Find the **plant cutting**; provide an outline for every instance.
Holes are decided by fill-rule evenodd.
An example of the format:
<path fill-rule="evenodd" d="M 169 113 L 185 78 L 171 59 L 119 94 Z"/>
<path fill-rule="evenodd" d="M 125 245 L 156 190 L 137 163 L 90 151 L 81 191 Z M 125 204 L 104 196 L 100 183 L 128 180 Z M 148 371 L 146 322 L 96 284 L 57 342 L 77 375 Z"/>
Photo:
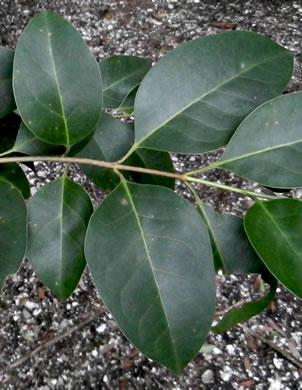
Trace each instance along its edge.
<path fill-rule="evenodd" d="M 302 203 L 296 199 L 284 199 L 282 195 L 232 187 L 203 179 L 202 174 L 212 169 L 225 169 L 265 186 L 286 189 L 302 186 L 300 155 L 302 136 L 302 93 L 282 94 L 291 77 L 293 66 L 293 53 L 264 36 L 249 32 L 236 31 L 200 38 L 184 44 L 165 55 L 152 68 L 149 60 L 128 56 L 114 56 L 97 63 L 79 33 L 62 17 L 48 11 L 36 15 L 25 29 L 14 51 L 0 47 L 0 117 L 3 122 L 11 115 L 19 116 L 20 126 L 17 132 L 5 130 L 0 136 L 0 284 L 2 288 L 7 276 L 17 271 L 24 257 L 28 259 L 40 279 L 61 302 L 73 293 L 87 264 L 100 296 L 129 340 L 147 356 L 179 374 L 200 349 L 209 331 L 222 332 L 264 310 L 273 298 L 279 281 L 301 299 L 302 293 L 300 283 L 302 252 L 300 241 Z M 212 328 L 215 311 L 215 273 L 220 270 L 225 273 L 258 273 L 270 287 L 268 294 L 259 300 L 230 311 Z M 218 215 L 200 199 L 195 184 L 210 186 L 252 197 L 254 203 L 243 219 L 230 215 Z M 47 184 L 31 197 L 28 182 L 20 164 L 31 164 L 36 161 L 64 162 L 66 169 L 61 177 Z M 213 164 L 183 173 L 175 172 L 169 153 L 201 154 L 224 146 L 225 150 L 220 159 Z M 109 195 L 94 211 L 89 195 L 83 188 L 68 177 L 68 166 L 75 162 L 95 184 Z M 193 194 L 195 205 L 174 192 L 175 180 L 182 181 Z M 134 119 L 122 123 L 120 117 Z"/>

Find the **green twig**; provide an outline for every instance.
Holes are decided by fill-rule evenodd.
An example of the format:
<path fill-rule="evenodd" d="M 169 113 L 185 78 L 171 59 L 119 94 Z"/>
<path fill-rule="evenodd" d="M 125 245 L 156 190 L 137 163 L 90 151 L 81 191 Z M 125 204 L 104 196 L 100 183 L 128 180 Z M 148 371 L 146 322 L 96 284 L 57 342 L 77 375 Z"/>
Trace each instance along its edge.
<path fill-rule="evenodd" d="M 275 196 L 266 194 L 258 193 L 251 191 L 225 185 L 218 183 L 211 182 L 206 180 L 189 176 L 185 175 L 184 181 L 195 182 L 203 185 L 210 186 L 222 189 L 227 191 L 231 191 L 242 195 L 247 196 L 254 198 L 272 199 L 276 199 L 279 197 Z"/>

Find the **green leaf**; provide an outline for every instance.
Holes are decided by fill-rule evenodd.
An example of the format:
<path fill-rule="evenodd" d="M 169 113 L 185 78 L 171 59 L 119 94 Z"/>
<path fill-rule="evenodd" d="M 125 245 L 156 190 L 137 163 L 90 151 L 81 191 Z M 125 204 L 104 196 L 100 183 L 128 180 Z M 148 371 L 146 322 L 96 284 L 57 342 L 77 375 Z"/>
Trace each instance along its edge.
<path fill-rule="evenodd" d="M 172 152 L 187 153 L 199 153 L 216 149 L 226 144 L 243 118 L 262 103 L 282 92 L 291 77 L 293 65 L 293 54 L 268 38 L 251 32 L 234 31 L 193 40 L 173 50 L 165 56 L 151 69 L 142 82 L 137 93 L 135 103 L 135 141 L 137 146 Z"/>
<path fill-rule="evenodd" d="M 61 146 L 57 146 L 45 142 L 40 139 L 27 128 L 23 121 L 19 129 L 15 143 L 12 149 L 12 152 L 16 152 L 21 153 L 28 155 L 34 156 L 51 155 L 61 155 L 65 152 L 65 147 Z"/>
<path fill-rule="evenodd" d="M 134 135 L 132 122 L 124 124 L 115 118 L 108 114 L 103 114 L 91 139 L 87 144 L 77 155 L 78 157 L 95 159 L 104 161 L 113 162 L 118 160 L 126 154 L 133 144 Z M 94 183 L 105 191 L 110 191 L 118 185 L 120 181 L 119 177 L 114 173 L 112 169 L 101 168 L 91 165 L 79 164 L 82 170 Z"/>
<path fill-rule="evenodd" d="M 270 284 L 270 290 L 267 295 L 260 299 L 253 302 L 245 303 L 242 307 L 233 309 L 227 312 L 223 318 L 216 326 L 212 327 L 212 331 L 219 334 L 224 332 L 228 330 L 239 323 L 244 322 L 263 311 L 270 303 L 274 299 L 276 291 L 278 285 L 278 281 L 272 277 Z"/>
<path fill-rule="evenodd" d="M 156 186 L 134 184 L 124 181 L 106 198 L 93 215 L 89 224 L 85 245 L 85 253 L 90 270 L 100 295 L 117 321 L 122 330 L 134 345 L 150 358 L 159 362 L 177 373 L 181 372 L 185 366 L 199 350 L 209 330 L 215 310 L 215 275 L 210 243 L 207 230 L 195 208 L 185 200 L 167 188 Z"/>
<path fill-rule="evenodd" d="M 163 171 L 168 172 L 174 172 L 174 168 L 169 153 L 154 150 L 144 149 L 138 149 L 131 154 L 127 160 L 125 160 L 124 164 L 127 165 L 151 169 Z M 156 175 L 146 174 L 141 173 L 137 172 L 129 172 L 130 177 L 137 183 L 144 184 L 152 184 L 166 187 L 174 190 L 175 183 L 174 179 Z"/>
<path fill-rule="evenodd" d="M 302 204 L 300 200 L 286 199 L 280 199 L 264 202 L 258 202 L 252 207 L 249 210 L 245 217 L 245 227 L 248 237 L 254 248 L 272 274 L 286 287 L 298 297 L 302 298 L 302 242 L 301 238 L 302 224 Z"/>
<path fill-rule="evenodd" d="M 245 233 L 242 219 L 229 214 L 222 214 L 215 213 L 211 207 L 201 204 L 198 204 L 198 209 L 209 230 L 210 237 L 212 246 L 216 270 L 221 269 L 227 274 L 238 273 L 259 273 L 259 271 L 263 266 L 263 264 L 249 242 Z"/>
<path fill-rule="evenodd" d="M 93 132 L 100 115 L 102 107 L 102 88 L 100 72 L 96 61 L 79 33 L 63 18 L 47 10 L 34 17 L 25 29 L 18 43 L 15 54 L 13 82 L 15 96 L 18 110 L 26 126 L 38 137 L 48 143 L 63 145 L 69 147 L 83 139 Z"/>
<path fill-rule="evenodd" d="M 78 143 L 73 145 L 69 150 L 67 154 L 68 157 L 72 157 L 77 155 L 83 150 L 93 137 L 94 133 L 92 133 L 87 137 L 83 139 L 83 140 Z M 96 130 L 98 126 L 99 125 L 97 125 Z M 101 117 L 100 120 L 102 119 Z"/>
<path fill-rule="evenodd" d="M 301 164 L 302 144 L 302 133 L 301 129 L 302 113 L 301 109 L 302 103 L 302 92 L 283 95 L 267 102 L 258 108 L 241 123 L 228 145 L 220 161 L 215 166 L 227 169 L 257 182 L 271 187 L 288 188 L 302 186 L 302 168 Z"/>
<path fill-rule="evenodd" d="M 89 142 L 76 155 L 82 158 L 89 158 L 111 162 L 118 161 L 126 154 L 133 144 L 134 136 L 133 123 L 124 123 L 108 114 L 103 114 L 93 135 Z M 144 168 L 155 169 L 170 172 L 174 172 L 173 166 L 168 152 L 161 152 L 150 150 L 138 149 L 123 163 L 126 165 L 131 165 Z M 112 169 L 100 168 L 92 165 L 80 164 L 82 170 L 94 183 L 105 191 L 112 191 L 120 182 L 120 177 L 116 175 Z M 147 184 L 153 184 L 165 186 L 174 190 L 174 179 L 135 172 L 127 172 L 123 171 L 124 175 L 138 183 Z"/>
<path fill-rule="evenodd" d="M 47 184 L 29 200 L 28 205 L 29 220 L 28 224 L 29 228 L 28 246 L 26 255 L 33 266 L 35 271 L 40 279 L 46 284 L 57 298 L 62 301 L 68 298 L 73 292 L 79 281 L 86 264 L 84 254 L 84 240 L 89 219 L 92 212 L 92 206 L 90 198 L 83 188 L 69 179 L 65 176 Z"/>
<path fill-rule="evenodd" d="M 18 269 L 23 259 L 26 248 L 27 234 L 27 212 L 25 203 L 19 191 L 6 182 L 3 182 L 0 178 L 0 289 L 2 289 L 5 280 L 8 275 L 15 273 Z"/>
<path fill-rule="evenodd" d="M 0 46 L 0 118 L 2 118 L 14 110 L 16 106 L 13 93 L 12 82 L 13 67 L 14 53 L 13 51 L 7 48 Z"/>
<path fill-rule="evenodd" d="M 134 87 L 131 91 L 116 110 L 129 114 L 133 114 L 134 110 L 134 106 L 136 94 L 138 90 L 139 86 Z"/>
<path fill-rule="evenodd" d="M 132 56 L 115 55 L 100 62 L 99 65 L 101 72 L 103 83 L 103 89 L 104 107 L 114 109 L 120 106 L 121 104 L 128 95 L 141 81 L 152 66 L 150 60 L 138 57 Z"/>
<path fill-rule="evenodd" d="M 25 174 L 21 167 L 16 163 L 8 163 L 6 164 L 0 164 L 0 180 L 4 181 L 15 187 L 15 188 L 19 190 L 23 197 L 26 199 L 30 197 L 30 190 L 29 183 Z"/>

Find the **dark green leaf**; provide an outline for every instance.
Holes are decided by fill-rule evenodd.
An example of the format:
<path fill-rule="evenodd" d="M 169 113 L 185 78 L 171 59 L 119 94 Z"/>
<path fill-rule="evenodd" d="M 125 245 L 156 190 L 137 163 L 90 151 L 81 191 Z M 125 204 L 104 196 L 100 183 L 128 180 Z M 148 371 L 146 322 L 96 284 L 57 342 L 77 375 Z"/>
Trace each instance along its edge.
<path fill-rule="evenodd" d="M 135 141 L 137 145 L 153 149 L 184 153 L 198 153 L 216 149 L 226 144 L 242 119 L 260 104 L 275 96 L 280 94 L 287 84 L 291 76 L 293 64 L 293 54 L 266 37 L 251 32 L 234 31 L 201 38 L 188 42 L 172 51 L 162 58 L 150 71 L 143 80 L 138 90 L 135 102 Z"/>
<path fill-rule="evenodd" d="M 81 150 L 77 155 L 78 157 L 89 158 L 111 162 L 116 161 L 123 157 L 132 146 L 134 137 L 133 123 L 122 123 L 117 119 L 108 114 L 103 114 L 102 118 L 97 127 L 97 128 L 89 142 Z M 125 165 L 131 165 L 146 168 L 172 172 L 174 171 L 172 162 L 168 153 L 144 149 L 138 149 L 125 161 Z M 101 168 L 90 165 L 81 164 L 81 169 L 94 183 L 105 191 L 109 191 L 115 188 L 120 182 L 120 178 L 114 173 L 112 169 Z M 174 188 L 174 179 L 152 175 L 133 172 L 123 172 L 127 177 L 139 183 L 146 184 L 155 184 L 165 186 L 172 189 Z"/>
<path fill-rule="evenodd" d="M 4 182 L 0 178 L 0 289 L 2 289 L 5 278 L 10 274 L 16 273 L 23 259 L 26 248 L 27 234 L 27 212 L 24 200 L 18 190 L 17 190 L 8 183 Z"/>
<path fill-rule="evenodd" d="M 154 150 L 144 149 L 137 149 L 123 164 L 127 165 L 157 170 L 169 172 L 174 172 L 173 164 L 170 157 L 169 153 Z M 147 184 L 151 184 L 158 185 L 174 189 L 175 183 L 174 179 L 161 176 L 147 174 L 143 174 L 138 172 L 129 172 L 130 176 L 136 183 Z"/>
<path fill-rule="evenodd" d="M 207 230 L 195 208 L 185 200 L 167 188 L 157 186 L 132 184 L 123 180 L 119 186 L 106 198 L 93 215 L 89 224 L 85 245 L 85 252 L 88 264 L 100 295 L 112 313 L 124 333 L 136 347 L 149 357 L 179 373 L 199 350 L 210 328 L 215 309 L 215 275 L 210 243 Z"/>
<path fill-rule="evenodd" d="M 57 146 L 45 142 L 40 139 L 29 130 L 23 122 L 22 122 L 14 145 L 12 151 L 15 152 L 22 153 L 28 155 L 34 156 L 51 155 L 61 155 L 65 152 L 65 147 L 61 146 Z"/>
<path fill-rule="evenodd" d="M 62 301 L 69 297 L 73 292 L 79 281 L 86 263 L 84 255 L 84 240 L 89 219 L 92 212 L 92 206 L 90 198 L 86 192 L 82 187 L 64 176 L 59 179 L 47 184 L 29 200 L 28 204 L 29 220 L 29 234 L 28 241 L 27 256 L 39 278 L 45 283 L 58 298 Z"/>
<path fill-rule="evenodd" d="M 115 118 L 108 114 L 103 114 L 101 119 L 98 124 L 93 136 L 86 146 L 77 154 L 78 157 L 95 159 L 105 161 L 113 162 L 118 160 L 126 154 L 132 145 L 134 137 L 133 130 L 133 123 L 128 123 L 124 124 Z M 80 164 L 80 166 L 83 171 L 94 183 L 105 191 L 110 191 L 118 185 L 120 181 L 119 177 L 114 173 L 112 169 L 100 168 L 95 166 Z"/>
<path fill-rule="evenodd" d="M 0 164 L 0 180 L 5 181 L 19 190 L 25 199 L 29 198 L 30 194 L 30 190 L 29 183 L 25 174 L 21 167 L 16 163 L 9 163 L 7 164 Z"/>
<path fill-rule="evenodd" d="M 261 312 L 267 307 L 274 298 L 278 284 L 278 282 L 274 277 L 271 280 L 270 290 L 267 295 L 260 299 L 253 302 L 246 303 L 241 307 L 236 309 L 232 309 L 226 313 L 222 320 L 215 326 L 211 329 L 216 333 L 222 333 L 228 330 L 232 327 L 238 324 L 248 320 Z"/>
<path fill-rule="evenodd" d="M 151 67 L 151 62 L 147 59 L 131 56 L 116 55 L 99 62 L 103 83 L 103 89 L 104 107 L 114 109 L 120 106 L 121 104 L 128 95 L 141 81 Z"/>
<path fill-rule="evenodd" d="M 302 186 L 302 167 L 301 163 L 302 147 L 302 132 L 301 128 L 302 116 L 302 92 L 283 95 L 264 104 L 257 109 L 243 121 L 236 131 L 228 145 L 225 152 L 219 162 L 215 165 L 232 171 L 240 175 L 267 186 L 283 188 L 288 188 Z"/>
<path fill-rule="evenodd" d="M 67 155 L 70 157 L 76 156 L 77 155 L 83 150 L 93 137 L 94 133 L 91 134 L 78 143 L 73 145 L 70 149 Z M 97 126 L 96 129 L 98 126 L 97 124 Z"/>
<path fill-rule="evenodd" d="M 126 98 L 125 98 L 121 104 L 117 109 L 118 110 L 125 113 L 130 114 L 128 115 L 133 114 L 134 110 L 134 106 L 136 94 L 138 90 L 139 86 L 133 88 Z"/>
<path fill-rule="evenodd" d="M 47 142 L 62 145 L 69 147 L 83 139 L 93 132 L 101 112 L 102 106 L 102 88 L 100 72 L 97 64 L 80 34 L 66 21 L 61 17 L 47 10 L 34 17 L 25 29 L 18 43 L 15 54 L 13 83 L 15 96 L 18 109 L 25 124 L 36 136 Z"/>
<path fill-rule="evenodd" d="M 16 106 L 13 94 L 12 81 L 13 68 L 14 52 L 7 48 L 0 46 L 0 118 L 2 118 L 14 110 Z"/>
<path fill-rule="evenodd" d="M 301 238 L 302 224 L 302 202 L 298 200 L 288 199 L 280 199 L 269 201 L 257 202 L 254 206 L 250 208 L 245 218 L 245 227 L 248 237 L 254 248 L 272 274 L 286 287 L 300 298 L 302 298 L 302 242 Z"/>
<path fill-rule="evenodd" d="M 15 142 L 21 120 L 19 116 L 13 113 L 11 113 L 0 120 L 0 154 L 5 152 L 11 149 L 13 146 Z"/>
<path fill-rule="evenodd" d="M 250 244 L 245 233 L 242 219 L 229 214 L 225 214 L 221 215 L 214 212 L 211 207 L 205 205 L 199 204 L 198 209 L 208 227 L 212 246 L 216 270 L 223 269 L 226 274 L 239 273 L 259 273 L 259 271 L 263 266 L 263 264 Z"/>

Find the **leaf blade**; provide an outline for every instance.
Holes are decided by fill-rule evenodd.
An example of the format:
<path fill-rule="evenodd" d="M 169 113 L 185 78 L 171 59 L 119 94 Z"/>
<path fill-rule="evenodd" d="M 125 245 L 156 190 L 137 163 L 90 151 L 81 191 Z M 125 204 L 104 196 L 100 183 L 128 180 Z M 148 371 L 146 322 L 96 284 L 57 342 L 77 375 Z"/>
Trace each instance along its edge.
<path fill-rule="evenodd" d="M 38 192 L 32 197 L 28 203 L 29 221 L 29 234 L 28 241 L 27 256 L 39 278 L 46 284 L 57 297 L 62 301 L 66 299 L 72 294 L 78 283 L 84 269 L 86 263 L 83 249 L 84 239 L 89 218 L 92 212 L 92 206 L 90 198 L 83 188 L 65 177 L 61 178 L 47 184 Z"/>
<path fill-rule="evenodd" d="M 133 133 L 133 123 L 122 123 L 117 119 L 108 114 L 104 113 L 96 128 L 92 138 L 80 152 L 75 155 L 85 158 L 94 158 L 98 160 L 102 160 L 112 162 L 116 161 L 123 157 L 131 147 L 133 143 L 134 134 Z M 81 169 L 94 183 L 105 191 L 109 191 L 115 188 L 119 184 L 120 180 L 118 176 L 114 173 L 112 169 L 101 168 L 93 166 L 89 166 L 84 164 L 80 164 Z"/>
<path fill-rule="evenodd" d="M 114 109 L 118 108 L 131 92 L 141 81 L 151 67 L 151 63 L 150 60 L 134 56 L 115 55 L 104 60 L 99 63 L 100 70 L 102 75 L 103 83 L 104 107 L 107 108 Z"/>
<path fill-rule="evenodd" d="M 136 149 L 123 164 L 132 166 L 145 168 L 174 173 L 174 167 L 168 152 L 165 152 L 148 149 Z M 161 176 L 131 172 L 128 173 L 134 181 L 134 182 L 142 184 L 152 184 L 161 186 L 169 188 L 173 190 L 175 185 L 175 181 L 174 179 Z"/>
<path fill-rule="evenodd" d="M 13 93 L 12 80 L 13 68 L 14 52 L 8 48 L 0 46 L 0 96 L 0 118 L 4 117 L 14 110 L 16 107 L 15 101 Z"/>
<path fill-rule="evenodd" d="M 100 72 L 97 63 L 79 33 L 66 21 L 61 17 L 49 11 L 38 14 L 27 26 L 18 43 L 15 54 L 13 81 L 14 92 L 18 109 L 25 124 L 33 133 L 46 142 L 62 145 L 69 147 L 78 142 L 93 132 L 101 112 L 102 106 L 102 88 Z"/>
<path fill-rule="evenodd" d="M 270 284 L 270 289 L 268 293 L 263 297 L 255 301 L 246 303 L 241 307 L 236 309 L 232 309 L 226 313 L 220 322 L 215 326 L 211 329 L 216 333 L 220 334 L 228 330 L 239 323 L 245 322 L 246 321 L 263 311 L 270 303 L 274 299 L 277 287 L 278 287 L 278 282 L 275 278 L 271 277 Z"/>
<path fill-rule="evenodd" d="M 253 33 L 237 31 L 201 38 L 187 43 L 170 52 L 159 61 L 146 76 L 140 86 L 135 100 L 136 134 L 135 141 L 137 145 L 153 149 L 184 153 L 198 153 L 216 149 L 226 144 L 238 125 L 244 117 L 261 103 L 278 94 L 283 90 L 289 80 L 292 70 L 292 56 L 289 52 L 267 38 Z"/>
<path fill-rule="evenodd" d="M 211 323 L 215 308 L 215 275 L 208 236 L 200 218 L 194 207 L 167 188 L 122 182 L 105 200 L 95 212 L 90 222 L 86 238 L 85 249 L 88 264 L 98 290 L 125 334 L 142 352 L 176 372 L 180 372 L 183 368 L 199 350 Z M 186 229 L 179 226 L 179 221 L 186 222 Z M 106 240 L 103 239 L 102 229 L 106 229 Z M 204 298 L 202 310 L 200 306 L 200 297 Z M 186 264 L 182 262 L 184 258 L 188 259 Z"/>
<path fill-rule="evenodd" d="M 28 199 L 30 196 L 30 188 L 29 183 L 25 174 L 21 167 L 16 163 L 9 163 L 5 164 L 0 164 L 0 180 L 5 181 L 13 186 L 20 191 L 20 192 L 24 198 L 24 199 Z"/>
<path fill-rule="evenodd" d="M 16 139 L 12 149 L 12 152 L 22 153 L 28 155 L 34 156 L 49 155 L 54 154 L 59 155 L 64 153 L 65 149 L 63 146 L 56 146 L 52 144 L 47 143 L 41 140 L 27 128 L 23 121 L 18 131 Z"/>
<path fill-rule="evenodd" d="M 302 148 L 302 136 L 300 128 L 302 117 L 300 110 L 302 102 L 302 93 L 298 92 L 285 95 L 275 98 L 259 107 L 244 120 L 238 128 L 229 143 L 221 159 L 215 165 L 219 167 L 227 169 L 269 187 L 286 188 L 298 187 L 302 185 L 302 175 L 299 162 L 301 158 Z M 249 137 L 252 132 L 254 137 Z M 249 142 L 245 141 L 249 138 Z"/>
<path fill-rule="evenodd" d="M 209 230 L 215 262 L 216 270 L 222 268 L 225 274 L 240 273 L 258 273 L 263 268 L 263 264 L 250 244 L 244 230 L 243 219 L 230 214 L 218 214 L 210 207 L 204 204 L 199 204 L 198 209 L 207 225 Z"/>
<path fill-rule="evenodd" d="M 287 288 L 301 299 L 302 295 L 301 281 L 302 275 L 302 247 L 300 238 L 302 215 L 302 205 L 300 201 L 291 199 L 280 199 L 264 202 L 257 202 L 254 206 L 249 209 L 244 222 L 247 235 L 252 245 L 271 273 Z"/>
<path fill-rule="evenodd" d="M 27 212 L 25 203 L 19 191 L 8 183 L 0 180 L 0 291 L 2 288 L 7 275 L 15 273 L 18 269 L 23 259 L 26 250 L 27 234 Z"/>

